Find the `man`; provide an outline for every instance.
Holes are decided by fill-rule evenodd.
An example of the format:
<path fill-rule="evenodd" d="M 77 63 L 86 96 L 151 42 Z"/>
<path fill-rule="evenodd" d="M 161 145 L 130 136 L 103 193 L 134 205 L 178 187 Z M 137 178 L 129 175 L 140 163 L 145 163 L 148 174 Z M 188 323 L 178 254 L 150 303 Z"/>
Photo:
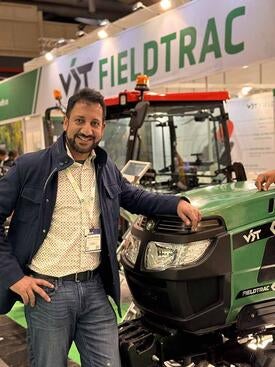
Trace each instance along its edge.
<path fill-rule="evenodd" d="M 15 163 L 13 162 L 17 159 L 18 155 L 18 152 L 15 150 L 11 150 L 8 152 L 8 156 L 7 158 L 4 162 L 4 166 L 10 167 Z"/>
<path fill-rule="evenodd" d="M 0 148 L 0 177 L 4 176 L 4 175 L 6 172 L 7 171 L 5 167 L 4 167 L 6 159 L 6 150 Z"/>
<path fill-rule="evenodd" d="M 259 191 L 260 190 L 265 191 L 269 189 L 270 185 L 273 183 L 275 183 L 275 170 L 269 170 L 271 171 L 267 171 L 258 175 L 256 179 L 255 184 Z"/>
<path fill-rule="evenodd" d="M 116 318 L 107 296 L 111 296 L 119 307 L 120 296 L 118 266 L 116 258 L 116 244 L 118 233 L 119 210 L 120 206 L 133 213 L 148 215 L 161 214 L 178 214 L 186 224 L 196 228 L 200 218 L 200 212 L 187 202 L 174 196 L 162 196 L 153 194 L 132 186 L 122 175 L 103 149 L 98 146 L 104 131 L 105 104 L 101 94 L 86 87 L 69 99 L 64 124 L 64 133 L 52 146 L 39 152 L 26 154 L 18 158 L 7 174 L 0 182 L 0 225 L 13 212 L 12 219 L 7 239 L 1 229 L 0 237 L 0 313 L 7 312 L 17 298 L 21 298 L 25 305 L 31 366 L 42 367 L 67 367 L 67 354 L 74 339 L 80 354 L 82 367 L 120 367 Z"/>
<path fill-rule="evenodd" d="M 4 163 L 6 158 L 6 151 L 5 149 L 1 149 L 0 147 L 0 166 L 3 166 Z"/>

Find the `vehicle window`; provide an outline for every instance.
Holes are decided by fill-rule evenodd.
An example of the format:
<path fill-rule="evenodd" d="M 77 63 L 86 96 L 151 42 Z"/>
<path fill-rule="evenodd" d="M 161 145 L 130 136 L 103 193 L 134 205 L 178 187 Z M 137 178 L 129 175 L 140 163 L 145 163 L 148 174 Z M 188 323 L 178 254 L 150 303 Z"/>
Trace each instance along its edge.
<path fill-rule="evenodd" d="M 123 169 L 122 168 L 125 164 L 126 159 L 127 143 L 129 135 L 129 123 L 130 119 L 129 117 L 123 118 L 107 120 L 103 138 L 101 142 L 100 141 L 100 146 L 104 148 L 108 153 L 114 162 L 115 162 L 119 169 Z"/>

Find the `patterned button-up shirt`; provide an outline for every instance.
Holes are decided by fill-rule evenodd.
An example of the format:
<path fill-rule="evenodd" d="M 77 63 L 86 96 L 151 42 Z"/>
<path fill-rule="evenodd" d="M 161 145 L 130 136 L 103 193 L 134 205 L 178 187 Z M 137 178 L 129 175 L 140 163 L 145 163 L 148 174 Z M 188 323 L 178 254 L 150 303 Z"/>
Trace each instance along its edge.
<path fill-rule="evenodd" d="M 99 203 L 96 181 L 96 174 L 94 164 L 95 152 L 83 164 L 75 161 L 71 166 L 63 170 L 58 173 L 58 186 L 56 203 L 53 215 L 50 229 L 43 243 L 30 264 L 30 268 L 37 273 L 59 277 L 70 274 L 94 269 L 100 264 L 100 252 L 88 252 L 86 246 L 86 236 L 90 229 L 99 228 L 100 224 L 99 218 L 100 214 Z M 84 199 L 80 200 L 79 196 L 72 184 L 68 173 L 70 171 Z"/>

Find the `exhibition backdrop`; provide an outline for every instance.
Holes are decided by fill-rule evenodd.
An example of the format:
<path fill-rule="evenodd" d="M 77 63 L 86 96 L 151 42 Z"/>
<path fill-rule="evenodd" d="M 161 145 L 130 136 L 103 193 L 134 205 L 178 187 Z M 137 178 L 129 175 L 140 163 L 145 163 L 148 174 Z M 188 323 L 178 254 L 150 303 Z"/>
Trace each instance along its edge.
<path fill-rule="evenodd" d="M 275 131 L 274 108 L 274 98 L 271 92 L 267 93 L 263 93 L 244 98 L 234 99 L 228 102 L 228 109 L 230 118 L 234 124 L 233 134 L 231 138 L 233 144 L 232 151 L 232 157 L 233 161 L 239 161 L 243 162 L 250 178 L 255 178 L 257 172 L 261 172 L 268 169 L 275 169 Z"/>

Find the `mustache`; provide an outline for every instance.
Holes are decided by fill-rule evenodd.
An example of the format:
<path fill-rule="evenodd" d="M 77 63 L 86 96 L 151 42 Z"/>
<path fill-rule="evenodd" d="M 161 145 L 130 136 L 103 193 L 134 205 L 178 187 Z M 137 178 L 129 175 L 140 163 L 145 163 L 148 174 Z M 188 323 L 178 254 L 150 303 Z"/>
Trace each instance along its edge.
<path fill-rule="evenodd" d="M 95 137 L 92 135 L 88 135 L 81 133 L 79 133 L 74 136 L 79 137 L 81 137 L 90 139 L 94 139 Z"/>

